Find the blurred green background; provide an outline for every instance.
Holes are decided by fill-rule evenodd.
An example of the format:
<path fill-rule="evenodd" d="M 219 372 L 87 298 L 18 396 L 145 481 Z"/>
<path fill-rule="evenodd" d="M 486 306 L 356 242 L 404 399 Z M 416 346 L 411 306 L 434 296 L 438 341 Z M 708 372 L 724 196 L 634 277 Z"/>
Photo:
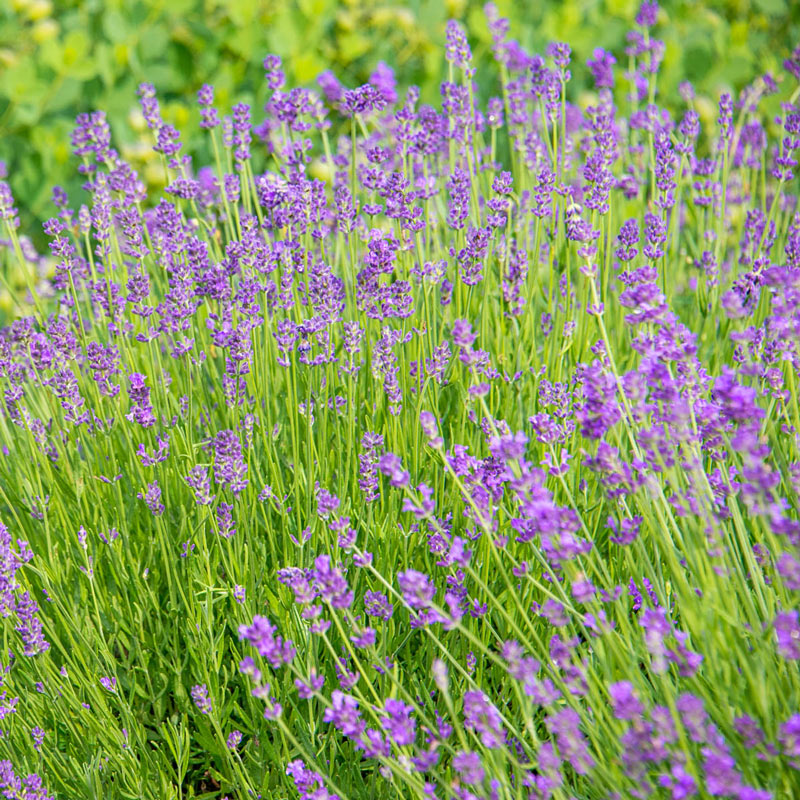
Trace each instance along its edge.
<path fill-rule="evenodd" d="M 68 140 L 76 113 L 97 109 L 107 111 L 117 148 L 147 175 L 153 142 L 138 113 L 136 86 L 144 79 L 156 84 L 165 118 L 187 133 L 199 136 L 194 99 L 197 88 L 204 82 L 214 83 L 220 108 L 242 100 L 256 103 L 255 119 L 265 98 L 261 60 L 267 52 L 282 56 L 290 84 L 312 84 L 319 73 L 330 67 L 348 85 L 363 83 L 381 59 L 396 69 L 401 86 L 419 84 L 424 99 L 435 101 L 442 75 L 444 30 L 448 17 L 466 22 L 479 68 L 477 78 L 486 92 L 495 91 L 495 69 L 479 69 L 488 59 L 488 35 L 482 3 L 469 0 L 408 0 L 394 4 L 353 0 L 298 0 L 294 3 L 257 0 L 0 0 L 0 161 L 5 161 L 21 214 L 22 231 L 40 242 L 40 222 L 51 214 L 51 185 L 79 186 Z M 668 0 L 663 2 L 655 35 L 667 43 L 660 84 L 662 101 L 684 79 L 692 80 L 707 102 L 709 116 L 721 88 L 738 89 L 760 71 L 779 72 L 781 61 L 800 39 L 800 0 Z M 573 49 L 574 92 L 588 85 L 585 60 L 598 45 L 620 54 L 640 0 L 570 0 L 560 3 L 543 0 L 497 0 L 498 9 L 511 21 L 511 36 L 531 51 L 540 51 L 552 39 L 568 41 Z"/>

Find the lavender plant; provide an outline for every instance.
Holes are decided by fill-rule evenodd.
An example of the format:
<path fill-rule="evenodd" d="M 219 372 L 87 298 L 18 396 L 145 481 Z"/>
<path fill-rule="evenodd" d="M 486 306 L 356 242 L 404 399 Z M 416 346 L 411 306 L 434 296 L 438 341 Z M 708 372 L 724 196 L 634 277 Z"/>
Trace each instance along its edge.
<path fill-rule="evenodd" d="M 31 290 L 1 335 L 0 608 L 4 621 L 0 685 L 0 788 L 6 798 L 485 798 L 786 798 L 800 793 L 800 408 L 800 223 L 795 178 L 800 137 L 800 48 L 787 57 L 783 76 L 761 75 L 737 98 L 722 94 L 716 121 L 702 120 L 688 84 L 680 97 L 658 97 L 657 4 L 645 0 L 624 56 L 597 50 L 586 66 L 597 84 L 594 99 L 578 107 L 570 98 L 570 47 L 554 42 L 543 55 L 524 53 L 493 6 L 485 7 L 500 81 L 484 108 L 477 101 L 470 41 L 457 23 L 448 26 L 440 109 L 419 104 L 415 88 L 400 96 L 392 69 L 382 64 L 367 84 L 350 90 L 327 72 L 315 90 L 286 87 L 278 57 L 263 60 L 271 96 L 260 123 L 245 103 L 224 114 L 205 85 L 197 98 L 214 163 L 196 169 L 176 129 L 162 120 L 156 89 L 144 83 L 138 95 L 166 176 L 166 194 L 153 198 L 116 150 L 103 112 L 79 115 L 71 141 L 87 192 L 77 207 L 56 187 L 49 260 L 38 257 L 18 233 L 16 202 L 0 182 L 6 265 L 24 269 Z M 765 97 L 783 97 L 778 119 L 764 120 Z"/>

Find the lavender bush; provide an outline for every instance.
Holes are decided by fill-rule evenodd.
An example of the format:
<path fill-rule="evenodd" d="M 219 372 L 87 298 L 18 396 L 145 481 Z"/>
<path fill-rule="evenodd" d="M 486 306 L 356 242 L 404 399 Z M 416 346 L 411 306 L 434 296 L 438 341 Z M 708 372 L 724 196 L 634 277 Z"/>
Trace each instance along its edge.
<path fill-rule="evenodd" d="M 543 56 L 523 53 L 492 6 L 486 8 L 499 75 L 496 96 L 478 106 L 469 41 L 457 23 L 448 27 L 441 109 L 420 105 L 413 87 L 401 98 L 388 65 L 355 90 L 326 73 L 315 91 L 286 88 L 279 58 L 263 61 L 271 96 L 261 123 L 244 103 L 223 116 L 208 85 L 197 96 L 214 164 L 195 170 L 176 129 L 163 121 L 154 86 L 142 84 L 139 98 L 169 185 L 154 198 L 115 150 L 103 112 L 80 115 L 72 140 L 87 194 L 78 208 L 56 188 L 49 260 L 39 258 L 18 234 L 15 201 L 0 182 L 6 265 L 28 276 L 30 296 L 15 298 L 17 317 L 1 334 L 0 610 L 4 619 L 0 695 L 0 786 L 6 798 L 492 798 L 787 798 L 800 794 L 800 407 L 800 225 L 795 178 L 800 137 L 800 48 L 787 58 L 782 76 L 762 75 L 738 99 L 722 94 L 716 120 L 701 121 L 688 84 L 678 99 L 656 93 L 662 45 L 653 35 L 658 6 L 645 0 L 624 55 L 597 50 L 589 63 L 597 94 L 581 107 L 569 101 L 570 47 L 554 42 Z M 763 120 L 764 97 L 783 98 L 779 118 Z"/>

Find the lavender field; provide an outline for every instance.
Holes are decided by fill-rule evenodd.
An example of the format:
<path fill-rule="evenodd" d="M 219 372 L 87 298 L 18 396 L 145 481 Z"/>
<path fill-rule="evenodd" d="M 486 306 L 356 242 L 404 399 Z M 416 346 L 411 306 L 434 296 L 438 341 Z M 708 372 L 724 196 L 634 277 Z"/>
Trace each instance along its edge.
<path fill-rule="evenodd" d="M 440 103 L 428 106 L 382 62 L 366 84 L 350 89 L 330 70 L 306 87 L 288 87 L 280 57 L 263 58 L 268 104 L 221 107 L 209 83 L 196 96 L 209 163 L 190 157 L 186 132 L 165 121 L 156 84 L 141 83 L 137 96 L 166 187 L 155 191 L 121 155 L 103 109 L 79 114 L 70 143 L 83 191 L 52 189 L 47 253 L 37 253 L 8 183 L 0 180 L 0 275 L 12 312 L 0 334 L 0 794 L 10 800 L 123 799 L 485 800 L 775 799 L 800 797 L 800 215 L 797 174 L 800 139 L 800 48 L 780 54 L 782 69 L 702 104 L 687 81 L 676 94 L 660 92 L 659 6 L 645 0 L 619 53 L 596 49 L 588 64 L 574 62 L 566 41 L 526 53 L 493 4 L 486 5 L 492 67 L 473 59 L 468 31 L 457 21 L 446 26 Z M 589 72 L 592 92 L 572 93 L 572 71 Z"/>

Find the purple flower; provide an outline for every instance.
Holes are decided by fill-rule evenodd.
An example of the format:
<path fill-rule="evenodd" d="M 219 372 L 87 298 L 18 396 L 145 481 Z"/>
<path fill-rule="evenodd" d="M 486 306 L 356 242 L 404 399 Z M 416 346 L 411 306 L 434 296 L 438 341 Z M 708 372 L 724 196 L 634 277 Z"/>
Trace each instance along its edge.
<path fill-rule="evenodd" d="M 16 612 L 19 623 L 16 628 L 22 638 L 24 656 L 33 656 L 46 651 L 50 648 L 50 644 L 44 639 L 42 623 L 36 615 L 39 610 L 38 604 L 32 598 L 27 590 L 21 594 L 16 602 Z"/>
<path fill-rule="evenodd" d="M 491 749 L 501 747 L 504 743 L 504 732 L 499 713 L 495 707 L 489 702 L 487 696 L 480 692 L 470 691 L 465 693 L 463 710 L 465 727 L 474 732 L 479 736 L 482 744 L 486 747 Z"/>
<path fill-rule="evenodd" d="M 563 605 L 549 597 L 542 606 L 539 612 L 541 616 L 548 620 L 549 623 L 555 627 L 564 627 L 569 624 L 569 618 Z"/>
<path fill-rule="evenodd" d="M 719 128 L 719 149 L 724 149 L 725 145 L 730 139 L 732 134 L 733 116 L 733 101 L 730 93 L 723 93 L 720 98 L 719 103 L 719 115 L 717 120 Z"/>
<path fill-rule="evenodd" d="M 676 706 L 679 713 L 681 722 L 688 733 L 692 741 L 699 742 L 705 741 L 707 737 L 707 725 L 708 717 L 705 711 L 703 702 L 700 698 L 688 693 L 684 693 L 679 696 L 676 701 Z"/>
<path fill-rule="evenodd" d="M 595 762 L 588 750 L 584 737 L 579 728 L 580 718 L 575 710 L 567 708 L 546 718 L 547 729 L 556 736 L 558 749 L 562 758 L 569 762 L 578 774 L 585 775 L 594 767 Z"/>
<path fill-rule="evenodd" d="M 457 258 L 459 269 L 459 274 L 463 283 L 468 286 L 475 286 L 484 280 L 483 268 L 485 260 L 488 253 L 491 236 L 491 227 L 483 228 L 476 228 L 470 225 L 466 235 L 466 246 L 457 252 Z"/>
<path fill-rule="evenodd" d="M 286 774 L 291 776 L 302 800 L 339 800 L 338 795 L 332 795 L 325 789 L 323 776 L 307 768 L 302 760 L 296 759 L 289 763 L 286 769 Z"/>
<path fill-rule="evenodd" d="M 397 580 L 403 595 L 404 600 L 410 608 L 418 610 L 426 609 L 430 606 L 436 591 L 435 587 L 431 579 L 426 574 L 411 569 L 398 573 Z"/>
<path fill-rule="evenodd" d="M 554 63 L 562 72 L 569 65 L 571 56 L 571 48 L 567 43 L 561 42 L 552 42 L 547 45 L 546 52 L 548 56 L 552 58 Z"/>
<path fill-rule="evenodd" d="M 191 469 L 189 475 L 183 477 L 187 483 L 195 492 L 196 503 L 199 505 L 210 505 L 216 497 L 210 494 L 210 481 L 207 468 L 197 465 Z"/>
<path fill-rule="evenodd" d="M 504 108 L 502 98 L 493 97 L 489 99 L 487 106 L 487 121 L 490 127 L 494 129 L 499 129 L 503 127 L 504 121 Z"/>
<path fill-rule="evenodd" d="M 368 615 L 374 617 L 387 621 L 392 617 L 394 608 L 384 593 L 372 591 L 365 592 L 364 600 L 365 610 Z"/>
<path fill-rule="evenodd" d="M 462 230 L 469 213 L 471 179 L 469 173 L 456 167 L 447 181 L 447 188 L 449 195 L 448 214 L 447 219 L 450 226 L 457 230 Z"/>
<path fill-rule="evenodd" d="M 156 137 L 157 142 L 154 148 L 155 151 L 163 154 L 172 164 L 172 156 L 176 155 L 181 147 L 179 132 L 172 125 L 162 124 L 158 129 Z"/>
<path fill-rule="evenodd" d="M 666 241 L 667 232 L 665 223 L 657 216 L 648 212 L 645 215 L 645 230 L 646 244 L 643 251 L 645 256 L 651 260 L 655 260 L 662 257 L 664 253 L 663 245 Z"/>
<path fill-rule="evenodd" d="M 396 699 L 389 699 L 384 702 L 384 715 L 383 728 L 398 747 L 410 746 L 414 744 L 416 736 L 416 721 L 410 717 L 414 708 Z"/>
<path fill-rule="evenodd" d="M 381 61 L 370 76 L 369 82 L 382 96 L 387 105 L 392 105 L 397 101 L 396 82 L 394 71 L 385 62 Z"/>
<path fill-rule="evenodd" d="M 800 714 L 793 714 L 779 727 L 779 741 L 783 753 L 789 760 L 790 765 L 795 769 L 800 770 Z"/>
<path fill-rule="evenodd" d="M 284 641 L 281 636 L 276 636 L 277 627 L 271 624 L 267 618 L 255 615 L 251 626 L 239 625 L 239 638 L 248 641 L 258 652 L 261 656 L 265 657 L 272 667 L 276 669 L 285 664 L 291 663 L 295 656 L 296 652 L 293 644 L 290 640 Z"/>
<path fill-rule="evenodd" d="M 11 799 L 30 800 L 54 800 L 54 795 L 48 794 L 39 775 L 35 773 L 28 774 L 25 778 L 16 774 L 10 760 L 2 760 L 0 764 L 0 788 L 3 792 L 3 796 Z"/>
<path fill-rule="evenodd" d="M 522 431 L 512 434 L 505 434 L 498 436 L 493 436 L 489 442 L 489 447 L 490 451 L 494 457 L 503 461 L 518 461 L 524 457 L 528 441 L 528 437 Z"/>
<path fill-rule="evenodd" d="M 684 768 L 681 764 L 672 764 L 669 774 L 661 775 L 658 780 L 660 786 L 671 789 L 671 795 L 673 800 L 683 800 L 697 795 L 697 785 L 695 780 Z"/>
<path fill-rule="evenodd" d="M 394 454 L 387 452 L 382 455 L 378 462 L 378 467 L 382 474 L 390 478 L 390 485 L 394 487 L 407 487 L 410 481 L 410 477 L 408 472 L 402 469 L 402 463 L 400 458 Z"/>
<path fill-rule="evenodd" d="M 320 489 L 317 494 L 317 515 L 324 519 L 336 512 L 340 504 L 339 498 L 324 489 Z"/>
<path fill-rule="evenodd" d="M 618 525 L 611 516 L 607 521 L 610 528 L 615 531 L 615 535 L 609 537 L 612 542 L 622 546 L 628 546 L 634 543 L 638 536 L 643 519 L 640 515 L 629 519 L 623 518 Z"/>
<path fill-rule="evenodd" d="M 433 494 L 433 490 L 425 484 L 419 484 L 416 489 L 420 496 L 419 499 L 408 497 L 404 498 L 402 509 L 405 512 L 412 512 L 419 521 L 423 520 L 432 516 L 435 509 L 435 503 L 432 499 Z"/>
<path fill-rule="evenodd" d="M 453 768 L 457 771 L 460 778 L 466 785 L 475 785 L 480 783 L 484 780 L 485 774 L 479 754 L 467 751 L 459 751 L 453 758 Z"/>
<path fill-rule="evenodd" d="M 169 434 L 165 432 L 164 436 L 157 435 L 156 439 L 157 443 L 157 449 L 153 451 L 152 455 L 148 452 L 143 442 L 140 444 L 137 453 L 144 467 L 150 467 L 163 462 L 168 458 L 170 449 L 169 442 Z"/>
<path fill-rule="evenodd" d="M 200 124 L 201 128 L 208 129 L 212 129 L 219 126 L 220 122 L 217 109 L 213 107 L 214 97 L 214 87 L 208 84 L 204 84 L 197 93 L 197 97 L 201 110 L 202 119 Z"/>
<path fill-rule="evenodd" d="M 779 574 L 782 576 L 786 588 L 795 591 L 800 591 L 800 562 L 793 556 L 789 553 L 783 553 L 779 558 L 776 566 Z"/>
<path fill-rule="evenodd" d="M 800 660 L 800 624 L 798 621 L 798 610 L 792 610 L 787 612 L 779 612 L 775 619 L 774 625 L 777 641 L 777 646 L 779 654 L 785 658 L 791 660 Z"/>
<path fill-rule="evenodd" d="M 212 703 L 208 695 L 208 690 L 206 684 L 196 685 L 191 689 L 191 696 L 200 713 L 206 715 L 210 713 L 212 709 Z"/>
<path fill-rule="evenodd" d="M 445 44 L 446 60 L 461 69 L 468 69 L 472 58 L 472 54 L 467 39 L 466 34 L 462 26 L 456 20 L 449 20 L 446 29 L 446 39 Z"/>
<path fill-rule="evenodd" d="M 473 333 L 471 324 L 466 320 L 458 319 L 454 323 L 452 333 L 454 342 L 457 346 L 465 348 L 470 348 L 477 337 L 477 334 Z"/>
<path fill-rule="evenodd" d="M 224 487 L 229 488 L 234 495 L 240 494 L 248 485 L 249 479 L 245 477 L 248 470 L 248 466 L 243 459 L 241 443 L 238 434 L 232 430 L 221 430 L 213 441 L 215 454 L 214 469 L 215 481 Z"/>
<path fill-rule="evenodd" d="M 279 56 L 272 54 L 268 54 L 262 62 L 268 87 L 272 90 L 277 90 L 283 87 L 285 80 L 285 76 L 282 68 L 282 61 Z"/>
<path fill-rule="evenodd" d="M 342 102 L 342 109 L 347 116 L 353 117 L 359 114 L 367 114 L 374 111 L 380 111 L 386 106 L 386 100 L 383 93 L 378 89 L 368 83 L 361 86 L 354 90 L 346 90 L 343 95 Z"/>
<path fill-rule="evenodd" d="M 317 557 L 314 563 L 313 575 L 321 597 L 334 608 L 340 609 L 349 608 L 352 604 L 354 597 L 340 568 L 332 566 L 330 556 L 325 555 Z"/>
<path fill-rule="evenodd" d="M 137 493 L 137 498 L 143 499 L 151 512 L 155 516 L 159 516 L 163 514 L 165 510 L 165 506 L 161 501 L 161 489 L 158 483 L 158 479 L 148 484 L 146 491 Z"/>
<path fill-rule="evenodd" d="M 150 400 L 150 388 L 145 385 L 146 376 L 139 373 L 133 373 L 128 376 L 130 384 L 128 391 L 129 396 L 132 404 L 130 412 L 126 416 L 127 419 L 140 425 L 145 428 L 151 427 L 155 424 L 156 420 Z"/>
<path fill-rule="evenodd" d="M 652 27 L 657 22 L 658 8 L 658 2 L 655 0 L 644 0 L 640 7 L 635 20 L 637 25 L 644 27 Z"/>
<path fill-rule="evenodd" d="M 723 740 L 715 743 L 716 747 L 705 747 L 700 750 L 703 756 L 703 766 L 705 774 L 706 787 L 710 795 L 715 796 L 738 795 L 741 787 L 741 779 L 735 768 L 735 761 Z"/>
<path fill-rule="evenodd" d="M 798 45 L 792 52 L 790 57 L 784 60 L 783 66 L 796 80 L 800 81 L 800 45 Z"/>
<path fill-rule="evenodd" d="M 357 700 L 351 696 L 345 694 L 339 690 L 334 690 L 331 695 L 331 706 L 324 711 L 323 721 L 333 724 L 342 734 L 351 739 L 358 739 L 367 726 L 361 719 Z"/>
<path fill-rule="evenodd" d="M 591 71 L 597 88 L 602 88 L 604 87 L 613 88 L 614 83 L 613 72 L 613 65 L 616 64 L 616 60 L 612 54 L 600 48 L 596 48 L 593 52 L 592 58 L 587 61 L 587 65 Z"/>
<path fill-rule="evenodd" d="M 633 686 L 630 682 L 624 681 L 609 685 L 609 692 L 612 701 L 615 718 L 622 720 L 632 720 L 641 719 L 644 709 L 634 693 Z"/>
<path fill-rule="evenodd" d="M 241 742 L 243 737 L 241 731 L 237 730 L 233 730 L 228 736 L 226 741 L 226 745 L 231 751 L 236 750 Z"/>
<path fill-rule="evenodd" d="M 325 681 L 324 677 L 317 674 L 316 670 L 312 667 L 307 683 L 299 679 L 295 679 L 294 683 L 298 691 L 298 695 L 303 699 L 310 699 L 315 694 L 320 691 Z"/>
<path fill-rule="evenodd" d="M 234 157 L 237 170 L 241 170 L 243 165 L 250 157 L 250 152 L 249 147 L 251 140 L 250 106 L 244 103 L 240 103 L 232 107 L 233 119 L 233 133 L 232 145 L 234 148 Z"/>
<path fill-rule="evenodd" d="M 160 112 L 155 89 L 153 85 L 149 83 L 143 83 L 139 85 L 137 92 L 140 98 L 141 110 L 148 127 L 152 130 L 158 130 L 163 123 L 160 116 Z"/>
<path fill-rule="evenodd" d="M 534 190 L 532 211 L 535 216 L 540 219 L 551 215 L 552 211 L 552 198 L 556 177 L 555 173 L 544 167 L 537 173 L 537 184 Z"/>
<path fill-rule="evenodd" d="M 18 210 L 17 210 L 10 186 L 4 181 L 0 181 L 0 219 L 5 220 L 13 228 L 19 228 Z"/>
<path fill-rule="evenodd" d="M 443 446 L 443 440 L 439 434 L 437 421 L 435 416 L 430 412 L 424 410 L 420 412 L 420 424 L 422 429 L 428 440 L 428 444 L 433 448 L 437 448 Z"/>
<path fill-rule="evenodd" d="M 59 400 L 62 408 L 66 411 L 65 420 L 79 426 L 89 422 L 90 418 L 89 412 L 81 411 L 85 404 L 85 399 L 81 396 L 78 386 L 78 382 L 74 372 L 69 368 L 56 371 L 48 381 L 50 387 L 54 394 Z M 147 409 L 143 409 L 141 420 L 144 427 L 154 424 L 155 420 L 149 421 Z M 6 398 L 7 404 L 11 398 L 7 394 Z M 19 399 L 21 395 L 12 399 Z"/>
<path fill-rule="evenodd" d="M 659 674 L 667 671 L 666 650 L 664 640 L 671 632 L 671 626 L 666 617 L 666 613 L 663 608 L 651 609 L 647 608 L 640 617 L 640 624 L 645 630 L 645 644 L 651 656 L 653 671 Z"/>
<path fill-rule="evenodd" d="M 236 531 L 235 523 L 232 515 L 233 505 L 222 502 L 217 506 L 216 519 L 220 536 L 225 539 L 230 539 L 235 535 Z"/>
<path fill-rule="evenodd" d="M 742 737 L 744 745 L 749 749 L 753 749 L 763 743 L 765 736 L 763 731 L 754 719 L 748 715 L 744 715 L 739 717 L 735 717 L 733 721 L 736 732 Z"/>
<path fill-rule="evenodd" d="M 344 93 L 344 88 L 337 78 L 329 69 L 318 76 L 317 81 L 325 96 L 329 103 L 335 104 L 340 101 Z"/>

